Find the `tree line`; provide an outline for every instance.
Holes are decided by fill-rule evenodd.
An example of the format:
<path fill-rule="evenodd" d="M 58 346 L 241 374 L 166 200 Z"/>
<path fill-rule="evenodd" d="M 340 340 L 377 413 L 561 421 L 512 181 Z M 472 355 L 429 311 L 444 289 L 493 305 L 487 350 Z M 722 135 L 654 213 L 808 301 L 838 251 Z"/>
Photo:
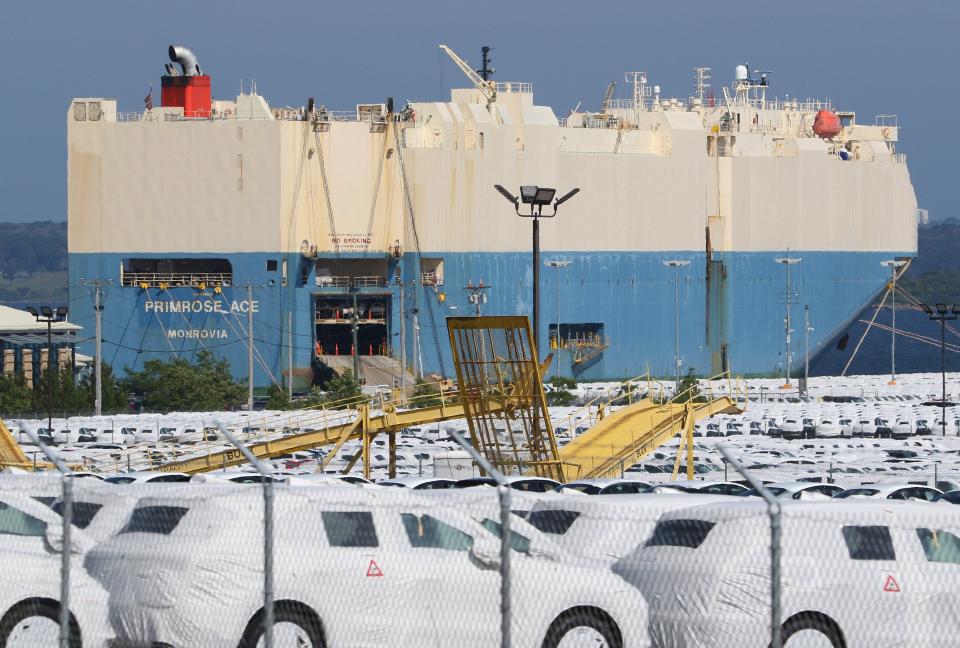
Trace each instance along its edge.
<path fill-rule="evenodd" d="M 147 360 L 139 372 L 126 368 L 124 378 L 117 377 L 109 365 L 102 364 L 102 409 L 104 413 L 196 411 L 219 411 L 237 409 L 246 404 L 248 393 L 246 382 L 233 380 L 228 360 L 218 358 L 207 349 L 197 353 L 193 361 L 180 358 Z M 12 418 L 29 413 L 40 414 L 47 411 L 48 401 L 52 397 L 52 413 L 91 414 L 95 406 L 95 377 L 92 369 L 83 372 L 78 381 L 71 368 L 67 367 L 48 375 L 45 371 L 31 389 L 23 376 L 0 376 L 0 417 Z M 274 384 L 268 391 L 267 409 L 285 409 L 314 406 L 329 403 L 331 407 L 345 407 L 363 398 L 360 384 L 348 370 L 343 375 L 331 377 L 323 387 L 291 402 L 284 390 Z"/>

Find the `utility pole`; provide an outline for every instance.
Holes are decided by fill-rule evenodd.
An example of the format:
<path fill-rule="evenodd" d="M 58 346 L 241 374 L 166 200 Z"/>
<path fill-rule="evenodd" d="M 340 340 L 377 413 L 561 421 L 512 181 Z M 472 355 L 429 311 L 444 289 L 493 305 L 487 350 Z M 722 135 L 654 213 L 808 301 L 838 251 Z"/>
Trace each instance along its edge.
<path fill-rule="evenodd" d="M 292 312 L 288 312 L 287 334 L 288 342 L 288 376 L 287 383 L 288 399 L 292 399 L 293 395 L 293 344 L 292 321 Z"/>
<path fill-rule="evenodd" d="M 422 359 L 420 349 L 420 331 L 418 315 L 419 309 L 412 309 L 413 319 L 413 329 L 414 337 L 413 341 L 414 345 L 414 375 L 418 378 L 422 378 Z"/>
<path fill-rule="evenodd" d="M 464 289 L 468 294 L 468 302 L 475 306 L 475 317 L 481 317 L 481 305 L 487 302 L 486 291 L 493 286 L 485 285 L 482 278 L 476 286 L 469 279 L 467 285 Z"/>
<path fill-rule="evenodd" d="M 664 266 L 673 268 L 675 276 L 675 354 L 674 362 L 675 370 L 675 395 L 679 394 L 681 375 L 681 369 L 683 362 L 680 352 L 680 329 L 679 306 L 679 272 L 680 268 L 690 265 L 690 260 L 667 260 L 662 262 Z"/>
<path fill-rule="evenodd" d="M 805 344 L 805 356 L 804 379 L 804 395 L 806 395 L 808 390 L 809 368 L 809 334 L 815 329 L 810 326 L 809 317 L 809 306 L 804 304 L 804 322 Z"/>
<path fill-rule="evenodd" d="M 891 293 L 892 303 L 891 307 L 892 313 L 891 350 L 891 378 L 888 385 L 896 385 L 895 358 L 896 322 L 896 305 L 895 300 L 896 290 L 897 270 L 906 264 L 907 261 L 892 259 L 886 261 L 882 261 L 881 264 L 891 269 Z"/>
<path fill-rule="evenodd" d="M 404 282 L 400 276 L 398 276 L 399 296 L 399 344 L 400 374 L 400 398 L 401 402 L 405 402 L 406 392 L 406 374 L 407 368 L 406 357 L 406 325 L 405 321 L 406 317 L 405 306 L 405 286 Z"/>
<path fill-rule="evenodd" d="M 561 346 L 561 309 L 560 270 L 571 266 L 571 261 L 567 259 L 557 259 L 547 261 L 545 265 L 556 269 L 556 284 L 557 288 L 556 295 L 556 335 L 557 361 L 555 364 L 555 376 L 561 376 L 560 356 L 559 354 Z"/>
<path fill-rule="evenodd" d="M 353 366 L 354 380 L 361 382 L 358 339 L 358 334 L 359 318 L 357 297 L 355 291 L 353 292 L 352 327 Z"/>
<path fill-rule="evenodd" d="M 90 285 L 94 286 L 94 303 L 95 325 L 95 412 L 96 416 L 102 416 L 102 312 L 103 308 L 102 289 L 104 286 L 112 284 L 112 280 L 105 280 L 97 279 L 88 281 L 81 278 L 81 285 Z"/>
<path fill-rule="evenodd" d="M 792 333 L 792 307 L 796 295 L 792 292 L 791 275 L 791 266 L 799 263 L 803 260 L 799 258 L 782 257 L 774 260 L 786 267 L 786 286 L 784 294 L 785 312 L 785 316 L 784 323 L 785 327 L 786 365 L 786 377 L 785 384 L 781 385 L 781 389 L 789 389 L 792 387 L 791 382 L 791 373 L 792 353 L 791 349 Z"/>
<path fill-rule="evenodd" d="M 248 283 L 247 286 L 247 322 L 248 344 L 248 411 L 253 412 L 254 374 L 253 319 L 253 285 Z"/>

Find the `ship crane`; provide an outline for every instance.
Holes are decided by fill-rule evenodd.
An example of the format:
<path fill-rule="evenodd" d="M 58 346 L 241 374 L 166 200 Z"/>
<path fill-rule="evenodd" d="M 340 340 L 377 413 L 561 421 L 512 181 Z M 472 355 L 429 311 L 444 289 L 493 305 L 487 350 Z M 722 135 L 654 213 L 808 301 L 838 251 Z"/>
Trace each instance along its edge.
<path fill-rule="evenodd" d="M 486 98 L 488 107 L 496 101 L 496 83 L 493 81 L 484 80 L 468 63 L 457 55 L 452 49 L 442 43 L 439 47 L 457 66 L 468 78 L 473 84 Z"/>
<path fill-rule="evenodd" d="M 601 112 L 606 113 L 610 106 L 616 86 L 616 81 L 611 81 L 606 90 L 602 100 L 601 107 Z"/>

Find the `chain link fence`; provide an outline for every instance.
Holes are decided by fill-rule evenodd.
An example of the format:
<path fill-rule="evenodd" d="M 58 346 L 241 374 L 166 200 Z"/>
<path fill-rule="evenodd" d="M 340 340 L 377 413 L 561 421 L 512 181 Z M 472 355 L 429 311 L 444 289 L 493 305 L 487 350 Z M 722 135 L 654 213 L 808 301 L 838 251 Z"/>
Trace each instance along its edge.
<path fill-rule="evenodd" d="M 740 448 L 719 447 L 732 483 L 742 481 L 760 491 L 760 498 L 684 492 L 598 496 L 520 491 L 487 467 L 500 486 L 436 490 L 346 484 L 332 479 L 290 481 L 248 456 L 262 483 L 217 482 L 113 484 L 72 474 L 62 463 L 45 474 L 0 474 L 0 542 L 4 543 L 4 586 L 0 591 L 0 646 L 221 647 L 528 646 L 532 648 L 721 647 L 905 645 L 937 647 L 955 645 L 960 626 L 960 508 L 948 503 L 870 498 L 793 500 L 767 491 L 760 476 L 743 464 Z"/>

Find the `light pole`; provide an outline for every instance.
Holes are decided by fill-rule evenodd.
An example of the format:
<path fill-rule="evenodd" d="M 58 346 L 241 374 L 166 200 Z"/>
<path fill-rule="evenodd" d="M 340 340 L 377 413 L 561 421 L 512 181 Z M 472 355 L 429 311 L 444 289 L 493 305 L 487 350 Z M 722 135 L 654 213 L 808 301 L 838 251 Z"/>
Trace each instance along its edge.
<path fill-rule="evenodd" d="M 539 277 L 540 255 L 539 230 L 539 217 L 550 218 L 556 215 L 559 206 L 571 198 L 579 192 L 580 188 L 574 188 L 559 198 L 555 200 L 556 189 L 529 185 L 521 186 L 519 199 L 501 185 L 494 185 L 498 192 L 514 205 L 516 214 L 523 217 L 532 218 L 533 223 L 532 234 L 533 298 L 533 344 L 535 354 L 539 353 Z M 530 214 L 521 214 L 519 209 L 520 201 L 529 206 Z M 542 213 L 542 208 L 553 202 L 553 212 L 546 215 Z"/>
<path fill-rule="evenodd" d="M 791 382 L 791 363 L 792 359 L 791 348 L 791 338 L 792 330 L 791 326 L 792 312 L 792 306 L 794 301 L 795 295 L 792 291 L 791 276 L 791 267 L 801 262 L 801 258 L 782 257 L 780 258 L 774 258 L 776 262 L 785 266 L 786 270 L 786 286 L 784 294 L 785 310 L 785 317 L 784 321 L 785 327 L 786 365 L 786 380 L 780 389 L 789 389 L 792 387 Z"/>
<path fill-rule="evenodd" d="M 941 362 L 942 384 L 942 396 L 940 402 L 932 401 L 923 404 L 928 405 L 939 405 L 942 411 L 941 418 L 942 435 L 945 436 L 946 430 L 946 423 L 945 412 L 947 406 L 952 406 L 955 404 L 946 402 L 945 379 L 945 321 L 957 320 L 960 316 L 960 305 L 955 304 L 948 310 L 947 304 L 939 303 L 935 305 L 936 312 L 928 305 L 921 303 L 921 307 L 928 315 L 931 320 L 940 321 L 941 335 Z"/>
<path fill-rule="evenodd" d="M 679 330 L 679 272 L 680 268 L 690 265 L 690 260 L 667 260 L 662 262 L 664 266 L 673 268 L 675 276 L 675 355 L 674 359 L 675 377 L 675 395 L 679 393 L 680 380 L 682 361 L 680 353 Z"/>
<path fill-rule="evenodd" d="M 891 290 L 892 308 L 891 357 L 891 378 L 888 385 L 896 385 L 895 360 L 896 322 L 896 307 L 895 300 L 896 290 L 897 270 L 906 264 L 906 261 L 892 259 L 892 260 L 881 261 L 881 265 L 891 268 Z"/>
<path fill-rule="evenodd" d="M 556 268 L 557 301 L 556 304 L 556 320 L 557 324 L 556 333 L 557 355 L 557 360 L 555 372 L 557 376 L 561 376 L 560 359 L 559 354 L 561 339 L 561 321 L 560 316 L 561 312 L 560 305 L 560 270 L 571 266 L 571 261 L 564 259 L 556 259 L 546 261 L 544 266 Z"/>
<path fill-rule="evenodd" d="M 67 307 L 59 307 L 55 309 L 48 306 L 41 306 L 39 314 L 35 308 L 28 307 L 27 311 L 34 316 L 37 322 L 47 324 L 47 336 L 48 340 L 47 351 L 47 404 L 48 424 L 47 429 L 49 435 L 53 436 L 52 423 L 53 381 L 53 372 L 52 323 L 65 321 L 68 311 Z"/>

